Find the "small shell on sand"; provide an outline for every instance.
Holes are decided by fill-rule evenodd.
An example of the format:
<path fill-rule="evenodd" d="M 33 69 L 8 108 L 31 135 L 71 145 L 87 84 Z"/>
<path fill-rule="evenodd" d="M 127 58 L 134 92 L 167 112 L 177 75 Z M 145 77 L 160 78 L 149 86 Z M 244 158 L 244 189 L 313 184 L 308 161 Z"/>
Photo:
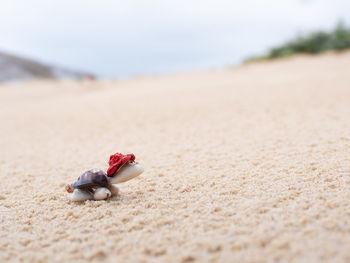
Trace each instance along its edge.
<path fill-rule="evenodd" d="M 65 190 L 69 193 L 73 193 L 74 189 L 73 185 L 72 184 L 68 184 L 65 186 Z"/>
<path fill-rule="evenodd" d="M 108 198 L 112 195 L 110 190 L 104 187 L 100 187 L 102 188 L 97 188 L 94 193 L 94 199 L 97 200 L 103 200 Z"/>
<path fill-rule="evenodd" d="M 117 196 L 119 192 L 119 188 L 111 184 L 107 186 L 107 187 L 110 191 L 112 195 L 113 196 Z"/>
<path fill-rule="evenodd" d="M 108 177 L 108 180 L 110 184 L 116 184 L 125 182 L 134 178 L 141 174 L 144 170 L 142 166 L 138 164 L 132 164 L 122 167 L 114 177 Z"/>
<path fill-rule="evenodd" d="M 70 200 L 74 202 L 80 202 L 82 201 L 89 200 L 93 199 L 93 195 L 88 192 L 78 189 L 75 189 L 71 196 L 70 195 Z"/>

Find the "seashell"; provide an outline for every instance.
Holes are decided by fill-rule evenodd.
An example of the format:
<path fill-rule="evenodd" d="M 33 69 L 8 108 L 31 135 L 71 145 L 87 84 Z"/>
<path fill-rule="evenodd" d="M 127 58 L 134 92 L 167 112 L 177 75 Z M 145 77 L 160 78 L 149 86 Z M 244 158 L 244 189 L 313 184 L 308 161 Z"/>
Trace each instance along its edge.
<path fill-rule="evenodd" d="M 73 193 L 74 189 L 74 188 L 72 184 L 67 184 L 65 187 L 66 191 L 69 193 Z"/>
<path fill-rule="evenodd" d="M 111 184 L 110 183 L 107 187 L 110 191 L 112 195 L 113 196 L 117 196 L 119 192 L 119 191 L 118 187 L 115 186 Z"/>
<path fill-rule="evenodd" d="M 112 195 L 110 190 L 104 187 L 100 187 L 102 188 L 97 188 L 94 193 L 94 199 L 97 200 L 103 200 L 108 198 Z"/>
<path fill-rule="evenodd" d="M 99 169 L 94 168 L 86 171 L 82 175 L 78 177 L 77 181 L 72 184 L 73 188 L 76 189 L 91 190 L 92 188 L 99 187 L 105 187 L 109 184 L 108 183 L 107 177 L 105 172 Z"/>
<path fill-rule="evenodd" d="M 92 193 L 91 195 L 90 193 L 79 189 L 75 189 L 70 197 L 70 200 L 74 202 L 79 202 L 87 200 L 89 200 L 93 199 Z"/>
<path fill-rule="evenodd" d="M 134 178 L 141 174 L 144 170 L 142 166 L 138 164 L 134 163 L 130 163 L 128 164 L 123 166 L 114 176 L 115 177 L 108 177 L 108 180 L 110 184 L 116 184 L 125 182 Z"/>

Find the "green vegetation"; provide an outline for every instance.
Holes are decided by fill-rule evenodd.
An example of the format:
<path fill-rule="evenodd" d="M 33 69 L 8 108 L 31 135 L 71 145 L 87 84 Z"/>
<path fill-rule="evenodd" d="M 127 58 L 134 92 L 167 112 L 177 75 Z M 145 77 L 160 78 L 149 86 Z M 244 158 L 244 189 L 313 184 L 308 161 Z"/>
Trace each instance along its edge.
<path fill-rule="evenodd" d="M 303 53 L 306 54 L 316 54 L 331 50 L 334 51 L 339 51 L 344 50 L 350 48 L 350 28 L 348 28 L 340 21 L 337 26 L 330 32 L 316 31 L 318 32 L 312 32 L 306 35 L 299 36 L 278 47 L 273 48 L 268 51 L 266 55 L 261 56 L 251 57 L 245 60 L 245 62 L 257 61 L 262 60 L 279 58 Z"/>

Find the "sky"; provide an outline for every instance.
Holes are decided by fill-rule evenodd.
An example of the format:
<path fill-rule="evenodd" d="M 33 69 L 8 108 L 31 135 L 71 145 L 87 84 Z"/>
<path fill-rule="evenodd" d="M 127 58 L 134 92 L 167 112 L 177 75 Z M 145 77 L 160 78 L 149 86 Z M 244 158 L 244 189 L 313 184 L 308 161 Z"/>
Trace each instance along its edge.
<path fill-rule="evenodd" d="M 112 0 L 0 0 L 0 50 L 20 55 L 43 62 L 92 73 L 104 78 L 122 78 L 136 76 L 188 71 L 207 70 L 232 65 L 236 65 L 249 56 L 262 53 L 272 46 L 280 44 L 296 35 L 319 29 L 332 29 L 340 19 L 350 26 L 350 0 L 252 0 L 238 1 L 216 0 L 212 1 L 202 0 L 180 0 L 172 1 L 156 0 L 142 1 L 130 0 L 126 1 Z"/>

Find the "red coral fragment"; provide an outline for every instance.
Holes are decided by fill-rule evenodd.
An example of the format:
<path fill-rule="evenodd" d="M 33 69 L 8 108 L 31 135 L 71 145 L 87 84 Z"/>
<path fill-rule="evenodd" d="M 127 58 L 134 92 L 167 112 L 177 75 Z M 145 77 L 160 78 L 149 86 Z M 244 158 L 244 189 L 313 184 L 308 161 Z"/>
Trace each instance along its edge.
<path fill-rule="evenodd" d="M 136 159 L 135 158 L 134 154 L 130 154 L 124 155 L 120 153 L 116 153 L 112 155 L 111 155 L 108 163 L 109 165 L 109 167 L 107 171 L 107 176 L 112 177 L 113 177 L 124 164 L 128 162 L 132 162 Z"/>

